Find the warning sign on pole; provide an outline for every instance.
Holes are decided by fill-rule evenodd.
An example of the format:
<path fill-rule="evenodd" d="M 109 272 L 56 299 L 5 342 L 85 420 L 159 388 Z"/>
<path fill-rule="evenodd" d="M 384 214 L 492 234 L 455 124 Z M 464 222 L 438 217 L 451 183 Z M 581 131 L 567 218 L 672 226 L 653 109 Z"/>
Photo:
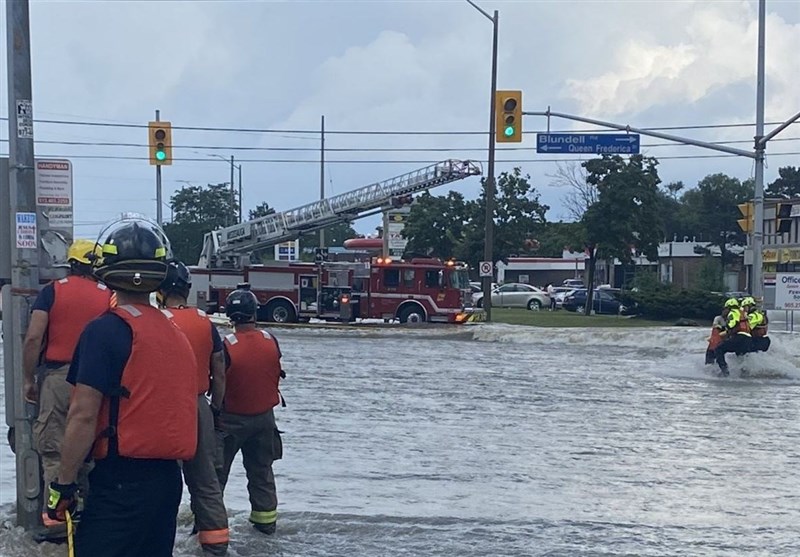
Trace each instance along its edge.
<path fill-rule="evenodd" d="M 492 262 L 488 261 L 481 261 L 479 265 L 480 277 L 493 277 L 493 266 Z"/>

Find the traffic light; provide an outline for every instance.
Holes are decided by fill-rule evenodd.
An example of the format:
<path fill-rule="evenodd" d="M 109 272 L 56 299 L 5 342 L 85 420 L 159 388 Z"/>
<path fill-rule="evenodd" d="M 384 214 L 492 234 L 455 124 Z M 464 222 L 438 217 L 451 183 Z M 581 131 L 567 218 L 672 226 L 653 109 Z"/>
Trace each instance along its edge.
<path fill-rule="evenodd" d="M 149 136 L 149 159 L 150 165 L 172 165 L 172 147 L 171 126 L 170 122 L 159 121 L 157 122 L 149 122 L 148 128 Z"/>
<path fill-rule="evenodd" d="M 744 218 L 736 220 L 742 231 L 748 233 L 752 233 L 754 229 L 754 205 L 751 201 L 746 203 L 740 204 L 738 206 L 740 212 Z"/>
<path fill-rule="evenodd" d="M 788 203 L 778 203 L 776 210 L 776 233 L 781 234 L 786 234 L 790 232 L 792 220 L 791 216 L 792 210 L 792 204 Z"/>
<path fill-rule="evenodd" d="M 495 139 L 497 143 L 520 143 L 522 140 L 522 91 L 511 91 L 505 90 L 496 92 Z"/>

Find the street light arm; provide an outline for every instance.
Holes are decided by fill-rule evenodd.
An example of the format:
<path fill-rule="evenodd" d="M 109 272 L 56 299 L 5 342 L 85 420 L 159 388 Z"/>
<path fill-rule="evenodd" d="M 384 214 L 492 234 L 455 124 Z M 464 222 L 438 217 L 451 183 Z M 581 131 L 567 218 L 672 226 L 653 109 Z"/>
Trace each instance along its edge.
<path fill-rule="evenodd" d="M 471 0 L 465 0 L 494 24 L 495 22 L 494 18 L 491 16 L 485 11 Z"/>
<path fill-rule="evenodd" d="M 757 147 L 764 148 L 767 142 L 769 141 L 788 127 L 800 119 L 800 112 L 799 112 L 780 125 L 771 132 L 763 137 L 757 140 Z"/>
<path fill-rule="evenodd" d="M 522 112 L 523 115 L 554 117 L 586 123 L 622 131 L 630 132 L 676 142 L 700 147 L 735 155 L 755 159 L 756 155 L 752 152 L 725 146 L 658 132 L 648 130 L 644 130 L 625 125 L 617 124 L 568 114 L 553 112 L 548 109 L 546 112 Z"/>

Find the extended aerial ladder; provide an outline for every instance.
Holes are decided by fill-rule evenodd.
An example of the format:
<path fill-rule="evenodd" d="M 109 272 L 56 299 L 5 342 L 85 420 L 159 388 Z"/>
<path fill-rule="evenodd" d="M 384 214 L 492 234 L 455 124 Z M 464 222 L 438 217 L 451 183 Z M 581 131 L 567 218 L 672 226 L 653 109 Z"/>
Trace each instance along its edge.
<path fill-rule="evenodd" d="M 285 211 L 271 214 L 207 233 L 204 238 L 204 243 L 198 266 L 208 268 L 235 266 L 239 257 L 248 255 L 254 251 L 295 239 L 302 234 L 321 229 L 336 223 L 354 220 L 363 216 L 366 212 L 390 205 L 392 198 L 419 192 L 483 173 L 477 162 L 450 159 L 393 178 Z"/>

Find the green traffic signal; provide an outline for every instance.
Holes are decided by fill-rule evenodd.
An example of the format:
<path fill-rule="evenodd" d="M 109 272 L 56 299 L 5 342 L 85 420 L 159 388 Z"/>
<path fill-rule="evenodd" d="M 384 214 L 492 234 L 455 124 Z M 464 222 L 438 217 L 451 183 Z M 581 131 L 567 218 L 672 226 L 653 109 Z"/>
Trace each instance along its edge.
<path fill-rule="evenodd" d="M 504 135 L 507 137 L 513 137 L 515 134 L 515 130 L 513 126 L 507 126 L 504 131 Z"/>
<path fill-rule="evenodd" d="M 166 155 L 165 151 L 161 150 L 157 150 L 159 151 L 156 151 L 155 156 L 157 160 L 162 161 L 166 159 Z"/>

